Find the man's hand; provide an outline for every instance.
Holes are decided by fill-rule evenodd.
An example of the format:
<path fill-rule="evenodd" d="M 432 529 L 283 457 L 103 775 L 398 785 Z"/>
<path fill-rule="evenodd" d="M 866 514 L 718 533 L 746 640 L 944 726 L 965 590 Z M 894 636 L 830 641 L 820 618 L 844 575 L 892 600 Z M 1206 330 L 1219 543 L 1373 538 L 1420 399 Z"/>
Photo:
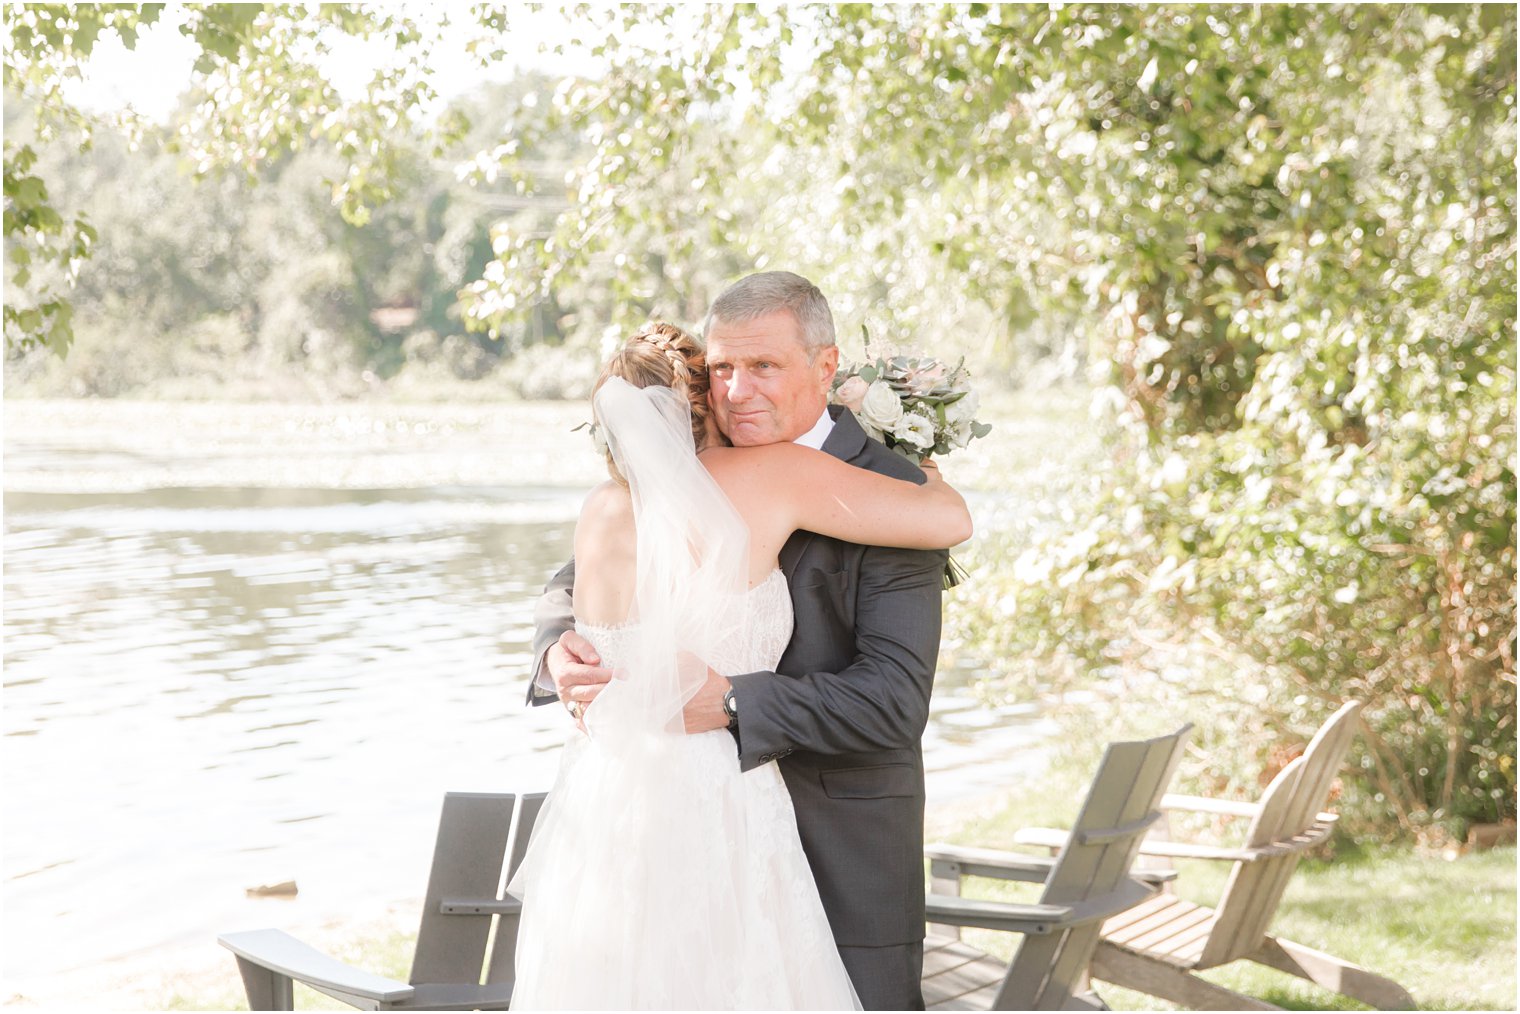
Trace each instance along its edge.
<path fill-rule="evenodd" d="M 555 685 L 559 698 L 576 716 L 577 725 L 584 729 L 582 718 L 584 711 L 612 678 L 612 670 L 601 667 L 599 654 L 588 640 L 573 630 L 567 630 L 545 654 L 545 665 Z"/>
<path fill-rule="evenodd" d="M 706 680 L 699 690 L 686 704 L 683 711 L 683 719 L 686 733 L 693 734 L 727 728 L 730 720 L 723 708 L 723 697 L 731 686 L 730 680 L 708 668 Z"/>

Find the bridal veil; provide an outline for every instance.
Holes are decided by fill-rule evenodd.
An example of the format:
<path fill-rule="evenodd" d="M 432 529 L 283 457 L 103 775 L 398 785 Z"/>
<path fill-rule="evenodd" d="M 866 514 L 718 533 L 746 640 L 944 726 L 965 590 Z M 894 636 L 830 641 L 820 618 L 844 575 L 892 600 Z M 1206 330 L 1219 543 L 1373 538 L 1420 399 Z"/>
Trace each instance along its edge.
<path fill-rule="evenodd" d="M 584 714 L 588 735 L 572 734 L 522 866 L 508 890 L 523 898 L 514 1009 L 839 1009 L 859 1006 L 835 946 L 796 828 L 790 797 L 775 763 L 740 773 L 735 742 L 726 730 L 685 735 L 681 709 L 707 678 L 709 664 L 724 674 L 774 668 L 792 628 L 792 604 L 780 572 L 748 590 L 748 528 L 696 457 L 686 398 L 668 387 L 637 388 L 616 377 L 602 384 L 593 403 L 616 464 L 630 486 L 637 532 L 635 608 L 627 623 L 610 627 L 578 625 L 616 674 Z"/>

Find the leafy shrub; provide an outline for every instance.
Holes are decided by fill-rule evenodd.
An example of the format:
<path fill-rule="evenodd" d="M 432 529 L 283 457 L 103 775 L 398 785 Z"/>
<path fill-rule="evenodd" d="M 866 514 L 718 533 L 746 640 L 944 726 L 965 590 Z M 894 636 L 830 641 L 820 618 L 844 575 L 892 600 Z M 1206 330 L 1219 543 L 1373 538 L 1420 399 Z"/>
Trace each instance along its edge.
<path fill-rule="evenodd" d="M 525 349 L 504 366 L 502 372 L 507 384 L 524 400 L 575 400 L 588 398 L 601 366 L 597 357 L 588 350 L 545 345 L 534 345 Z"/>
<path fill-rule="evenodd" d="M 986 589 L 966 626 L 990 658 L 1019 659 L 1017 673 L 1055 663 L 1056 675 L 1147 674 L 1146 693 L 1160 695 L 1178 669 L 1214 703 L 1199 712 L 1221 734 L 1203 739 L 1260 756 L 1267 745 L 1238 723 L 1253 705 L 1279 738 L 1307 732 L 1341 699 L 1365 699 L 1363 753 L 1348 799 L 1367 822 L 1437 837 L 1515 814 L 1515 24 L 1513 12 L 1487 8 L 1272 8 L 1236 21 L 1172 7 L 1108 16 L 1079 5 L 1049 18 L 1060 43 L 1019 59 L 1053 73 L 1039 104 L 1084 137 L 1029 156 L 1060 182 L 1040 199 L 1066 206 L 1072 241 L 1100 255 L 1074 272 L 1102 320 L 1090 355 L 1117 428 L 1115 459 L 1073 523 L 1022 551 L 1014 565 L 991 553 L 982 568 Z M 1062 45 L 1086 37 L 1091 53 Z M 1239 766 L 1215 754 L 1216 772 Z"/>

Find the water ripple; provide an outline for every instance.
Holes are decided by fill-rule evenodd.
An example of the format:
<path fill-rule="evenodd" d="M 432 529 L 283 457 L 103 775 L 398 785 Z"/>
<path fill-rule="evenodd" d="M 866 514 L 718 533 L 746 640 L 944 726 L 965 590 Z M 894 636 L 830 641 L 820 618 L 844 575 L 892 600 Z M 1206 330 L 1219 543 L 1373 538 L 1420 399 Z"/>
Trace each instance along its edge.
<path fill-rule="evenodd" d="M 242 895 L 245 886 L 290 879 L 331 906 L 372 896 L 377 884 L 412 884 L 425 868 L 443 791 L 546 788 L 568 729 L 562 709 L 523 707 L 535 597 L 566 556 L 580 496 L 564 490 L 451 489 L 382 491 L 180 489 L 108 494 L 12 493 L 5 496 L 5 697 L 0 742 L 7 827 L 4 881 L 6 965 L 41 972 L 106 957 L 121 938 L 145 946 L 192 930 L 208 933 L 265 918 Z M 976 790 L 987 761 L 1025 749 L 1029 717 L 972 708 L 952 690 L 939 694 L 926 745 L 933 789 Z"/>

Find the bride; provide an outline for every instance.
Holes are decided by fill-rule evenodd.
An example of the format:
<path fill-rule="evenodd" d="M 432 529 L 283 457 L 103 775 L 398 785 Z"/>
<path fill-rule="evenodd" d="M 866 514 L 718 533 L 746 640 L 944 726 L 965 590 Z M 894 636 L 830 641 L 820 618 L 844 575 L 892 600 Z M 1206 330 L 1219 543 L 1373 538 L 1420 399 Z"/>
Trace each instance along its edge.
<path fill-rule="evenodd" d="M 607 364 L 594 392 L 593 411 L 612 478 L 589 494 L 576 527 L 575 557 L 596 563 L 577 572 L 573 596 L 577 627 L 615 672 L 564 750 L 558 776 L 510 890 L 523 899 L 513 1009 L 843 1009 L 860 1007 L 835 946 L 796 828 L 790 798 L 775 761 L 741 774 L 733 737 L 725 730 L 685 735 L 681 708 L 714 670 L 724 676 L 774 668 L 792 635 L 792 605 L 776 554 L 794 530 L 805 529 L 849 541 L 908 548 L 947 548 L 970 536 L 970 518 L 963 500 L 929 463 L 923 486 L 852 467 L 822 452 L 788 443 L 741 448 L 723 446 L 708 405 L 706 364 L 698 341 L 667 323 L 639 330 Z"/>

